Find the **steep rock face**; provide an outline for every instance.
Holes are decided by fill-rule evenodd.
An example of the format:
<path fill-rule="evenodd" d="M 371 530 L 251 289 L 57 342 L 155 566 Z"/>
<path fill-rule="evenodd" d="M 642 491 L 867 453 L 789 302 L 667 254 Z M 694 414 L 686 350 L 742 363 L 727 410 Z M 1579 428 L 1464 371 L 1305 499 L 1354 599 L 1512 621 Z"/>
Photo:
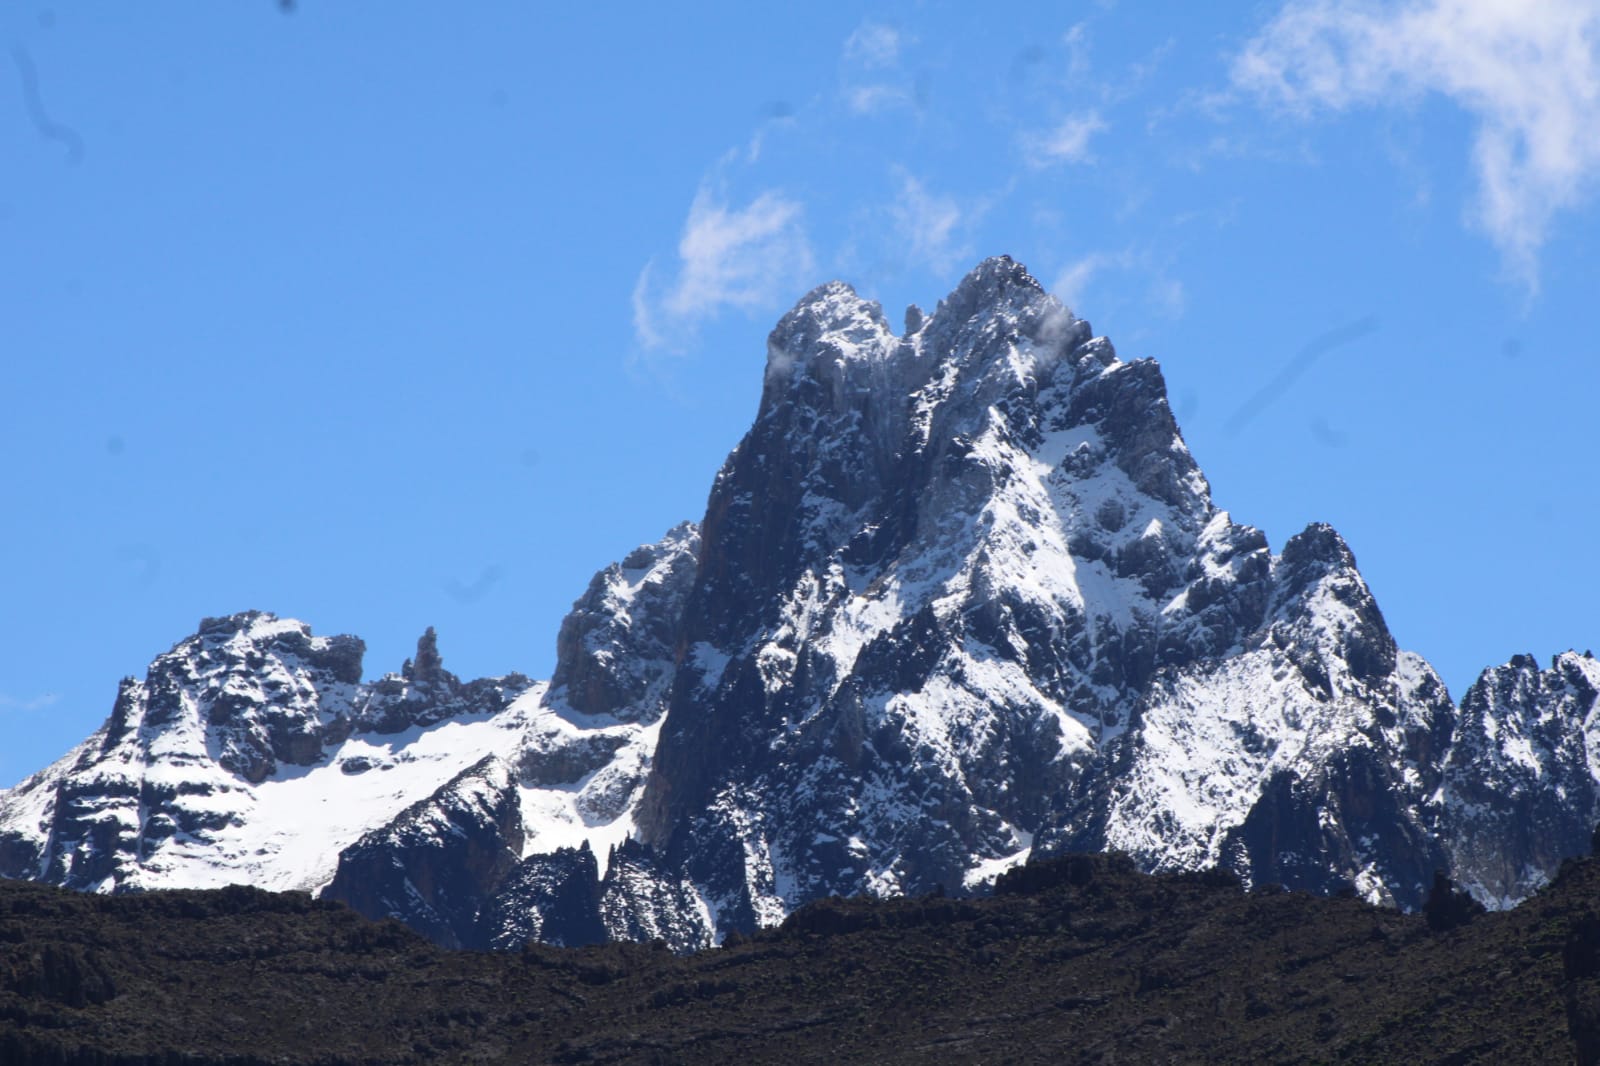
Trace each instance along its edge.
<path fill-rule="evenodd" d="M 601 897 L 599 871 L 594 853 L 586 841 L 579 846 L 529 856 L 518 865 L 485 910 L 482 923 L 486 946 L 498 949 L 515 948 L 531 941 L 573 947 L 605 942 L 608 938 L 600 913 Z"/>
<path fill-rule="evenodd" d="M 827 894 L 915 892 L 974 884 L 1027 855 L 1035 834 L 1119 842 L 1134 832 L 1151 835 L 1143 859 L 1156 868 L 1215 862 L 1280 771 L 1319 815 L 1336 810 L 1315 796 L 1339 794 L 1364 813 L 1368 773 L 1333 769 L 1332 757 L 1355 734 L 1368 739 L 1385 774 L 1401 780 L 1408 736 L 1434 731 L 1432 697 L 1397 696 L 1421 661 L 1400 658 L 1338 535 L 1313 527 L 1274 560 L 1262 535 L 1218 510 L 1174 423 L 1155 363 L 1122 361 L 1015 263 L 987 260 L 906 336 L 895 337 L 878 308 L 838 282 L 813 291 L 773 331 L 757 422 L 717 476 L 702 529 L 701 569 L 685 617 L 685 651 L 639 821 L 643 837 L 692 874 L 724 929 L 774 921 L 799 902 Z M 1166 772 L 1156 736 L 1184 745 L 1189 709 L 1229 710 L 1211 725 L 1234 736 L 1214 760 L 1171 782 L 1165 795 L 1113 787 L 1118 773 Z M 1410 898 L 1415 857 L 1394 873 L 1361 861 L 1359 848 L 1332 876 L 1365 872 L 1373 896 Z M 1409 786 L 1382 833 L 1410 840 L 1419 785 Z M 1283 849 L 1272 847 L 1246 867 L 1273 867 Z M 1211 790 L 1228 801 L 1194 810 L 1193 798 Z M 1263 736 L 1302 728 L 1320 738 Z M 1295 691 L 1292 713 L 1275 702 Z M 1381 691 L 1384 709 L 1363 702 Z"/>
<path fill-rule="evenodd" d="M 1345 544 L 1331 528 L 1316 524 L 1290 540 L 1271 569 L 1264 624 L 1227 656 L 1203 658 L 1159 672 L 1138 703 L 1132 728 L 1105 747 L 1065 831 L 1056 826 L 1039 841 L 1039 853 L 1085 849 L 1124 851 L 1149 870 L 1228 866 L 1250 883 L 1276 883 L 1325 893 L 1351 886 L 1369 899 L 1419 907 L 1444 856 L 1427 831 L 1427 801 L 1440 780 L 1437 758 L 1451 736 L 1454 714 L 1444 686 L 1421 658 L 1398 650 Z"/>
<path fill-rule="evenodd" d="M 570 827 L 558 845 L 573 847 L 588 836 L 607 848 L 632 833 L 635 811 L 654 752 L 681 641 L 681 624 L 697 570 L 698 528 L 687 522 L 670 530 L 661 541 L 634 549 L 623 561 L 598 572 L 561 627 L 553 681 L 526 726 L 514 758 L 520 784 L 529 791 L 528 801 L 549 812 L 542 824 L 554 819 Z"/>
<path fill-rule="evenodd" d="M 693 885 L 661 867 L 648 847 L 630 839 L 609 849 L 604 874 L 589 843 L 529 855 L 511 870 L 482 904 L 478 926 L 482 946 L 507 950 L 532 941 L 573 947 L 610 941 L 661 941 L 679 953 L 703 949 L 715 943 L 710 919 Z"/>
<path fill-rule="evenodd" d="M 642 546 L 597 574 L 560 627 L 557 645 L 557 664 L 551 680 L 552 695 L 583 715 L 608 715 L 630 721 L 655 720 L 663 709 L 666 686 L 672 677 L 683 606 L 695 579 L 700 541 L 697 526 L 685 522 L 669 531 L 659 543 Z"/>
<path fill-rule="evenodd" d="M 1568 652 L 1555 656 L 1549 669 L 1541 671 L 1532 656 L 1518 655 L 1502 666 L 1486 670 L 1464 696 L 1455 741 L 1446 759 L 1436 815 L 1440 835 L 1449 853 L 1454 879 L 1487 906 L 1500 908 L 1518 902 L 1553 877 L 1563 858 L 1588 853 L 1600 811 L 1600 664 L 1591 655 Z"/>
<path fill-rule="evenodd" d="M 629 837 L 610 852 L 606 874 L 600 885 L 600 916 L 609 939 L 620 941 L 662 941 L 681 952 L 709 948 L 716 940 L 711 917 L 694 885 L 675 870 L 664 867 L 650 847 Z"/>
<path fill-rule="evenodd" d="M 452 947 L 486 947 L 479 917 L 491 896 L 518 863 L 525 837 L 520 800 L 509 766 L 496 756 L 486 756 L 428 797 L 410 806 L 385 827 L 370 832 L 340 853 L 336 874 L 320 895 L 341 901 L 370 918 L 395 917 L 439 943 Z"/>
<path fill-rule="evenodd" d="M 228 826 L 227 795 L 261 782 L 284 765 L 306 766 L 321 759 L 323 740 L 348 713 L 359 683 L 363 644 L 353 637 L 313 638 L 304 626 L 250 613 L 204 620 L 198 633 L 153 662 L 145 680 L 124 679 L 111 715 L 101 730 L 53 768 L 22 783 L 0 800 L 7 876 L 39 877 L 74 888 L 110 888 L 134 878 L 141 863 L 177 835 L 203 836 Z"/>

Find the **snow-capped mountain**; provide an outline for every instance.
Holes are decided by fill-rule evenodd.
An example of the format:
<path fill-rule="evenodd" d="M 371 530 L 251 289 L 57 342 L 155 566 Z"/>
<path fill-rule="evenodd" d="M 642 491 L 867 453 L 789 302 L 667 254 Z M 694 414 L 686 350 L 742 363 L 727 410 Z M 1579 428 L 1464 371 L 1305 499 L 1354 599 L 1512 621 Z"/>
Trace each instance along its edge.
<path fill-rule="evenodd" d="M 1418 904 L 1436 860 L 1422 812 L 1438 771 L 1414 759 L 1419 737 L 1449 726 L 1449 700 L 1427 664 L 1398 652 L 1342 541 L 1327 527 L 1307 529 L 1274 559 L 1263 535 L 1218 509 L 1172 418 L 1156 364 L 1122 361 L 1015 263 L 999 258 L 984 263 L 927 317 L 914 310 L 898 337 L 877 307 L 838 283 L 815 290 L 772 333 L 761 412 L 714 484 L 704 526 L 700 578 L 689 600 L 684 653 L 639 821 L 644 836 L 703 886 L 723 928 L 777 920 L 798 901 L 829 893 L 900 893 L 977 883 L 1040 847 L 1117 847 L 1156 869 L 1230 863 L 1254 881 L 1352 882 L 1374 897 Z M 1303 806 L 1315 833 L 1251 832 L 1255 821 L 1299 817 Z M 1358 787 L 1385 793 L 1385 804 L 1335 802 Z"/>
<path fill-rule="evenodd" d="M 662 939 L 686 949 L 782 916 L 819 895 L 973 890 L 1031 855 L 1083 848 L 1123 850 L 1148 870 L 1227 865 L 1247 879 L 1417 906 L 1441 867 L 1491 904 L 1514 903 L 1587 844 L 1600 807 L 1600 755 L 1589 756 L 1600 666 L 1570 653 L 1544 673 L 1524 658 L 1485 674 L 1458 710 L 1428 663 L 1398 648 L 1344 541 L 1316 524 L 1272 552 L 1265 535 L 1217 508 L 1171 414 L 1156 363 L 1124 360 L 1013 261 L 983 262 L 929 315 L 913 307 L 897 335 L 878 307 L 839 282 L 812 291 L 772 331 L 757 419 L 716 477 L 702 524 L 685 524 L 598 574 L 559 630 L 557 667 L 548 685 L 517 676 L 464 683 L 445 670 L 431 629 L 401 672 L 363 683 L 361 642 L 255 612 L 210 621 L 122 688 L 106 726 L 57 763 L 0 796 L 0 873 L 104 891 L 232 882 L 315 890 L 373 915 L 394 915 L 445 944 L 506 948 L 528 940 Z"/>

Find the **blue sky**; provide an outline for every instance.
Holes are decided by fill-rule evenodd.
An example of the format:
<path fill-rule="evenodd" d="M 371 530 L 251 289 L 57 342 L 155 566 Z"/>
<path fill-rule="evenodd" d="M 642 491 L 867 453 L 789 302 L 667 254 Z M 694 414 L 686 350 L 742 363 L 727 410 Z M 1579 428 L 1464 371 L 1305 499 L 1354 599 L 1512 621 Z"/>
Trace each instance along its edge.
<path fill-rule="evenodd" d="M 1600 171 L 1600 14 L 1587 4 L 1488 2 L 1013 5 L 1001 19 L 958 4 L 809 5 L 789 13 L 718 3 L 684 14 L 655 6 L 419 5 L 91 3 L 55 6 L 18 0 L 0 11 L 0 500 L 0 780 L 16 781 L 88 734 L 109 711 L 117 684 L 211 615 L 258 607 L 367 639 L 369 675 L 397 668 L 428 624 L 458 674 L 549 673 L 557 624 L 594 570 L 702 510 L 713 474 L 755 413 L 768 329 L 807 288 L 839 276 L 887 307 L 932 306 L 982 256 L 1018 257 L 1128 356 L 1160 359 L 1181 425 L 1221 504 L 1279 546 L 1311 520 L 1331 521 L 1350 542 L 1401 644 L 1430 657 L 1458 696 L 1481 668 L 1512 656 L 1600 645 L 1595 540 L 1596 173 Z"/>

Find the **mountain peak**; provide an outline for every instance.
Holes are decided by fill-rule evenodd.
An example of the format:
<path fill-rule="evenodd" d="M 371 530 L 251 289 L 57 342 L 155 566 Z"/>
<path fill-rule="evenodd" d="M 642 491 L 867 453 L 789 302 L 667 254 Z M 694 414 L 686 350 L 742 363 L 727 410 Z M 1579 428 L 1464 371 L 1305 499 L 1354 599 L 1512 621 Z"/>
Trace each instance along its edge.
<path fill-rule="evenodd" d="M 1282 563 L 1294 569 L 1321 567 L 1331 569 L 1356 569 L 1355 557 L 1343 538 L 1331 525 L 1321 522 L 1314 522 L 1288 540 L 1282 554 Z"/>
<path fill-rule="evenodd" d="M 1030 274 L 1026 267 L 1006 255 L 986 258 L 965 275 L 948 296 L 938 304 L 934 316 L 964 320 L 986 308 L 1001 307 L 1021 308 L 1049 298 L 1043 286 Z"/>
<path fill-rule="evenodd" d="M 233 613 L 228 615 L 202 618 L 195 635 L 202 638 L 210 637 L 227 638 L 236 635 L 243 635 L 251 639 L 259 639 L 283 633 L 296 632 L 306 636 L 310 635 L 309 627 L 304 623 L 291 619 L 283 619 L 269 612 L 253 609 Z"/>
<path fill-rule="evenodd" d="M 968 272 L 956 288 L 957 293 L 970 289 L 985 291 L 1014 287 L 1025 289 L 1037 294 L 1045 292 L 1042 285 L 1031 275 L 1026 266 L 1004 254 L 984 259 Z"/>
<path fill-rule="evenodd" d="M 773 331 L 772 338 L 784 341 L 778 346 L 792 350 L 802 349 L 831 334 L 849 338 L 872 337 L 891 332 L 879 302 L 860 296 L 850 284 L 839 279 L 818 286 L 805 295 L 779 322 Z"/>
<path fill-rule="evenodd" d="M 860 297 L 851 285 L 835 280 L 813 289 L 784 316 L 768 336 L 766 382 L 768 390 L 816 375 L 838 378 L 847 363 L 882 362 L 893 349 L 896 339 L 879 303 Z M 810 373 L 797 374 L 796 367 L 805 367 Z"/>

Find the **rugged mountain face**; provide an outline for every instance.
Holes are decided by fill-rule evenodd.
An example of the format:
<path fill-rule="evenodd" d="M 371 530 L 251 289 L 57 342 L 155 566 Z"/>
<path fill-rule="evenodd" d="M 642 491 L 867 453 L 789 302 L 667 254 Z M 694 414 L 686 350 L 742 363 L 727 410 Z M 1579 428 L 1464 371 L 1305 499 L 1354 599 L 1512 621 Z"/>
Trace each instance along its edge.
<path fill-rule="evenodd" d="M 1523 659 L 1486 673 L 1458 710 L 1429 664 L 1397 646 L 1349 548 L 1332 528 L 1313 524 L 1273 553 L 1264 534 L 1218 508 L 1173 419 L 1155 362 L 1126 362 L 1012 260 L 985 261 L 928 315 L 913 307 L 896 335 L 878 307 L 837 282 L 810 292 L 771 333 L 758 417 L 716 478 L 702 525 L 684 524 L 597 574 L 559 631 L 557 667 L 548 686 L 517 676 L 464 683 L 445 670 L 432 629 L 399 674 L 361 681 L 361 642 L 255 612 L 211 621 L 122 688 L 108 723 L 72 754 L 0 797 L 0 873 L 102 891 L 247 883 L 322 891 L 372 916 L 394 915 L 442 943 L 478 947 L 654 938 L 686 950 L 782 917 L 819 896 L 973 891 L 1027 858 L 1076 849 L 1121 851 L 1152 872 L 1225 866 L 1251 885 L 1278 883 L 1416 908 L 1443 867 L 1489 905 L 1507 906 L 1550 877 L 1563 857 L 1584 852 L 1600 806 L 1600 758 L 1589 754 L 1600 674 L 1592 658 L 1563 654 L 1548 672 Z"/>
<path fill-rule="evenodd" d="M 396 735 L 402 740 L 448 724 L 480 724 L 530 685 L 520 676 L 463 684 L 439 665 L 431 631 L 419 644 L 418 664 L 367 687 L 360 683 L 364 644 L 354 637 L 315 637 L 303 623 L 250 612 L 202 621 L 199 632 L 154 661 L 144 681 L 125 679 L 106 724 L 72 753 L 0 797 L 0 873 L 87 889 L 114 890 L 246 882 L 282 888 L 313 887 L 325 878 L 342 842 L 411 802 L 418 779 L 454 774 L 473 753 L 437 743 L 405 745 L 406 767 L 387 781 L 360 777 L 370 766 L 394 767 L 392 747 L 374 734 Z"/>
<path fill-rule="evenodd" d="M 1443 685 L 1422 659 L 1397 649 L 1346 545 L 1330 527 L 1315 526 L 1288 541 L 1281 556 L 1261 568 L 1268 592 L 1260 625 L 1226 656 L 1201 658 L 1159 672 L 1135 705 L 1133 727 L 1105 747 L 1092 770 L 1093 781 L 1062 828 L 1041 841 L 1041 852 L 1087 848 L 1127 852 L 1148 869 L 1180 869 L 1223 864 L 1253 883 L 1273 882 L 1327 893 L 1350 886 L 1371 900 L 1420 906 L 1435 869 L 1447 866 L 1444 855 L 1427 831 L 1429 798 L 1441 784 L 1438 755 L 1450 741 L 1454 713 Z"/>
<path fill-rule="evenodd" d="M 659 732 L 685 601 L 694 580 L 699 539 L 696 526 L 684 524 L 597 574 L 559 631 L 557 668 L 551 686 L 502 715 L 516 740 L 340 854 L 338 874 L 323 892 L 372 917 L 396 916 L 441 942 L 481 948 L 511 948 L 531 940 L 574 946 L 612 939 L 662 939 L 681 951 L 710 945 L 714 931 L 698 894 L 682 874 L 659 866 L 650 850 L 632 840 L 634 814 Z"/>
<path fill-rule="evenodd" d="M 325 898 L 335 899 L 370 917 L 397 917 L 435 941 L 450 947 L 481 946 L 480 913 L 519 862 L 526 839 L 516 783 L 504 761 L 490 754 L 452 779 L 432 795 L 412 805 L 386 825 L 367 834 L 340 853 L 336 873 L 321 894 Z"/>
<path fill-rule="evenodd" d="M 1262 534 L 1219 511 L 1173 420 L 1155 363 L 1122 361 L 1014 262 L 988 260 L 928 317 L 914 311 L 906 335 L 896 337 L 876 307 L 839 283 L 813 291 L 772 333 L 761 412 L 715 482 L 704 526 L 700 578 L 689 600 L 683 659 L 639 823 L 646 837 L 703 886 L 723 928 L 772 922 L 801 900 L 827 894 L 919 892 L 974 884 L 1028 855 L 1037 834 L 1043 851 L 1084 844 L 1128 850 L 1152 870 L 1226 863 L 1251 879 L 1325 888 L 1353 882 L 1372 897 L 1417 905 L 1439 858 L 1421 811 L 1438 775 L 1433 744 L 1450 733 L 1449 697 L 1425 663 L 1399 652 L 1338 534 L 1313 526 L 1273 557 Z"/>
<path fill-rule="evenodd" d="M 626 721 L 655 720 L 664 706 L 665 690 L 673 675 L 683 606 L 696 576 L 700 540 L 698 530 L 691 522 L 674 527 L 660 543 L 638 547 L 621 562 L 598 572 L 560 627 L 557 645 L 557 663 L 550 687 L 574 710 L 585 715 L 610 715 Z"/>
<path fill-rule="evenodd" d="M 1540 670 L 1532 656 L 1521 655 L 1502 666 L 1486 670 L 1464 696 L 1455 741 L 1445 760 L 1446 783 L 1438 799 L 1437 824 L 1456 879 L 1489 906 L 1511 906 L 1548 880 L 1563 858 L 1586 853 L 1600 813 L 1600 663 L 1591 655 L 1568 652 L 1555 657 L 1549 670 Z"/>

